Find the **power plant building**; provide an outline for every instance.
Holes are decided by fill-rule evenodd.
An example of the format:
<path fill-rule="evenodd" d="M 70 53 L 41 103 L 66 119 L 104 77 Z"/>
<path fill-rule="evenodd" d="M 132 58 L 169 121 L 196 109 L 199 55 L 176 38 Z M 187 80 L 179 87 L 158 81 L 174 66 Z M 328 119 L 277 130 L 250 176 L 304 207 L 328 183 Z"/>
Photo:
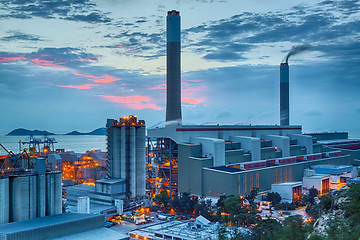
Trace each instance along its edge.
<path fill-rule="evenodd" d="M 354 163 L 354 158 L 347 154 L 343 154 L 338 150 L 329 150 L 321 144 L 313 140 L 312 136 L 302 134 L 301 126 L 292 125 L 286 126 L 271 125 L 259 126 L 206 126 L 202 125 L 196 126 L 183 126 L 148 129 L 148 136 L 152 138 L 170 138 L 177 144 L 178 154 L 178 168 L 177 183 L 179 192 L 190 192 L 199 196 L 218 197 L 222 195 L 247 195 L 253 188 L 257 188 L 261 191 L 267 191 L 271 189 L 271 184 L 285 182 L 302 181 L 304 169 L 314 165 L 323 165 L 327 164 L 338 165 L 350 165 Z"/>

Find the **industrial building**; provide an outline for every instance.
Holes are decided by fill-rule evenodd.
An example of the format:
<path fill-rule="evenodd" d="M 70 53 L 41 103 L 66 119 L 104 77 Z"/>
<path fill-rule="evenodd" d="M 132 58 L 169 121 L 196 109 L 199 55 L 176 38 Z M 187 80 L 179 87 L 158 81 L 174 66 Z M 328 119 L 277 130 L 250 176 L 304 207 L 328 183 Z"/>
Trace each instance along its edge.
<path fill-rule="evenodd" d="M 85 153 L 86 154 L 82 154 L 71 152 L 65 152 L 50 154 L 47 155 L 48 161 L 48 167 L 52 170 L 62 170 L 62 181 L 64 187 L 79 184 L 89 184 L 94 185 L 95 181 L 106 177 L 107 174 L 106 169 L 106 160 L 107 156 L 106 152 L 101 152 L 97 150 L 92 150 Z"/>
<path fill-rule="evenodd" d="M 0 224 L 19 221 L 41 217 L 53 215 L 62 213 L 62 174 L 58 171 L 46 171 L 46 162 L 44 158 L 36 158 L 36 169 L 11 168 L 1 169 L 0 178 Z"/>
<path fill-rule="evenodd" d="M 206 239 L 213 240 L 218 239 L 218 232 L 219 224 L 212 223 L 206 219 L 200 216 L 194 221 L 187 222 L 181 221 L 171 221 L 154 225 L 129 232 L 130 240 L 139 240 L 137 239 L 146 240 L 161 240 L 165 239 L 182 240 L 187 240 Z M 245 229 L 241 228 L 242 231 L 246 231 Z"/>
<path fill-rule="evenodd" d="M 223 194 L 230 195 L 246 195 L 254 188 L 258 188 L 261 192 L 271 190 L 271 184 L 290 181 L 303 181 L 303 170 L 315 165 L 353 165 L 360 156 L 360 141 L 349 140 L 347 133 L 333 133 L 319 134 L 315 136 L 303 134 L 301 125 L 290 125 L 289 106 L 289 72 L 288 55 L 285 63 L 280 63 L 280 125 L 181 125 L 181 121 L 174 122 L 174 118 L 167 118 L 175 113 L 181 113 L 181 105 L 173 104 L 181 93 L 181 89 L 173 88 L 173 82 L 178 83 L 178 78 L 168 76 L 174 76 L 174 69 L 180 69 L 179 55 L 174 56 L 167 47 L 167 92 L 166 105 L 171 107 L 166 109 L 166 126 L 148 129 L 147 164 L 147 188 L 149 195 L 153 196 L 161 190 L 165 190 L 171 195 L 180 192 L 190 192 L 199 196 L 218 197 Z M 168 12 L 167 25 L 168 42 L 177 42 L 181 38 L 173 36 L 180 36 L 180 13 L 174 10 Z M 333 140 L 344 138 L 340 145 Z M 317 138 L 321 140 L 332 140 L 329 142 L 318 142 Z M 182 116 L 178 114 L 176 120 Z"/>
<path fill-rule="evenodd" d="M 300 181 L 296 182 L 287 182 L 275 183 L 271 185 L 271 192 L 275 192 L 280 194 L 282 203 L 283 202 L 287 202 L 289 203 L 298 201 L 300 202 L 301 201 L 302 191 L 302 182 Z"/>
<path fill-rule="evenodd" d="M 126 184 L 126 194 L 128 199 L 146 196 L 145 195 L 145 122 L 142 120 L 137 121 L 137 117 L 131 115 L 128 117 L 123 117 L 119 121 L 112 119 L 107 119 L 107 153 L 108 151 L 107 166 L 108 178 L 115 179 L 119 179 L 119 181 L 125 180 Z"/>
<path fill-rule="evenodd" d="M 301 126 L 215 126 L 182 126 L 148 129 L 148 136 L 154 138 L 170 138 L 177 144 L 178 154 L 178 170 L 177 183 L 179 192 L 190 192 L 199 196 L 218 197 L 222 195 L 247 195 L 253 188 L 257 188 L 261 191 L 267 191 L 271 189 L 271 184 L 290 181 L 303 181 L 303 170 L 313 165 L 322 165 L 326 164 L 339 165 L 353 165 L 354 159 L 349 155 L 338 151 L 325 152 L 322 145 L 314 142 L 312 136 L 301 135 Z"/>
<path fill-rule="evenodd" d="M 89 230 L 96 228 L 102 227 L 104 223 L 104 219 L 102 215 L 78 214 L 68 213 L 60 214 L 39 218 L 0 225 L 0 240 L 13 240 L 20 239 L 24 240 L 43 239 L 48 239 Z"/>
<path fill-rule="evenodd" d="M 90 197 L 90 206 L 89 213 L 102 214 L 107 217 L 122 213 L 124 207 L 128 208 L 136 206 L 141 203 L 145 195 L 145 170 L 146 166 L 145 155 L 145 123 L 142 119 L 138 121 L 136 116 L 131 115 L 128 117 L 122 117 L 119 121 L 112 119 L 107 119 L 107 160 L 106 164 L 107 170 L 107 178 L 95 181 L 94 185 L 89 185 L 83 184 L 67 187 L 67 199 L 68 209 L 73 212 L 77 212 L 77 206 L 79 198 Z"/>

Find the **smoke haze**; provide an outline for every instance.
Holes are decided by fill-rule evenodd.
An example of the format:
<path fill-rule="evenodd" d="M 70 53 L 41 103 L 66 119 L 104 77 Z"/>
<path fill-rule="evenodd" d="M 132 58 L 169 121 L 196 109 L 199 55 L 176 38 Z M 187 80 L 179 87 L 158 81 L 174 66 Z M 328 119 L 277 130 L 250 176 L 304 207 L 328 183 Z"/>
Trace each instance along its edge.
<path fill-rule="evenodd" d="M 308 44 L 303 44 L 305 45 L 301 45 L 293 46 L 289 53 L 287 54 L 286 59 L 286 63 L 288 63 L 289 58 L 294 55 L 296 55 L 300 53 L 309 49 L 310 47 L 310 45 Z"/>

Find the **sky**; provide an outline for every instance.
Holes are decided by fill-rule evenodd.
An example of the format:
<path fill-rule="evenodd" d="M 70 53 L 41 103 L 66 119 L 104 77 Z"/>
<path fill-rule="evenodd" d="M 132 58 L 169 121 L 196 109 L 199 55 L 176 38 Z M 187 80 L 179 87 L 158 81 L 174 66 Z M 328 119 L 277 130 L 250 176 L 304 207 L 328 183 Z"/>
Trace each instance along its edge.
<path fill-rule="evenodd" d="M 75 130 L 88 131 L 105 126 L 107 118 L 117 118 L 133 114 L 146 121 L 147 128 L 163 124 L 165 118 L 166 78 L 166 12 L 173 9 L 180 11 L 181 27 L 182 112 L 184 124 L 279 124 L 279 66 L 293 46 L 308 45 L 308 50 L 289 58 L 290 74 L 290 124 L 302 125 L 304 132 L 335 131 L 348 131 L 351 138 L 360 136 L 360 0 L 295 1 L 275 0 L 240 1 L 236 0 L 105 0 L 0 0 L 0 131 L 6 132 L 16 128 L 39 129 L 59 133 Z"/>

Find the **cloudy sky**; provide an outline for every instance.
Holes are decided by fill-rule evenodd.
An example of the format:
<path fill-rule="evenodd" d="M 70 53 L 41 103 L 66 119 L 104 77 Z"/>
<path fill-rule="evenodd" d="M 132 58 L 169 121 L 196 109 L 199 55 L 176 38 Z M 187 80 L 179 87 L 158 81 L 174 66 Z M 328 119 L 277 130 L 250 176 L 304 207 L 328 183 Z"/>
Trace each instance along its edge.
<path fill-rule="evenodd" d="M 165 52 L 166 44 L 165 24 L 167 10 L 178 9 L 181 15 L 182 41 L 182 100 L 183 122 L 191 124 L 279 124 L 279 65 L 292 47 L 305 44 L 310 46 L 309 50 L 290 58 L 290 124 L 302 124 L 304 132 L 317 131 L 349 131 L 351 136 L 360 138 L 360 0 L 295 1 L 275 0 L 240 1 L 236 0 L 151 0 L 0 0 L 0 104 L 1 108 L 0 131 L 6 131 L 21 127 L 32 129 L 44 129 L 58 133 L 74 130 L 85 131 L 104 126 L 107 119 L 134 114 L 146 121 L 148 128 L 165 120 Z"/>

